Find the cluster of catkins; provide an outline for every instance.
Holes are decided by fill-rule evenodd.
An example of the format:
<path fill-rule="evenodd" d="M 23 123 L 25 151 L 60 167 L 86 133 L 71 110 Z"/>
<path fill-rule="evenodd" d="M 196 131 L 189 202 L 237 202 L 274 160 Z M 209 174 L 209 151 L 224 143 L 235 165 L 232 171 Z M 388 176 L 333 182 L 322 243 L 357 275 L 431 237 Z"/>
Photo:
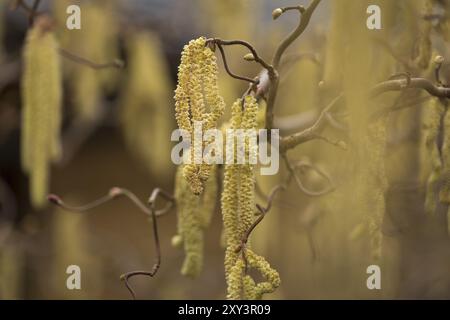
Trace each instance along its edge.
<path fill-rule="evenodd" d="M 249 242 L 244 245 L 242 241 L 255 220 L 255 180 L 253 164 L 239 164 L 235 162 L 224 166 L 223 190 L 221 199 L 224 233 L 226 239 L 225 270 L 229 299 L 259 299 L 265 293 L 273 292 L 280 284 L 279 274 L 268 263 L 265 259 L 251 251 Z M 218 195 L 219 166 L 195 161 L 200 155 L 191 150 L 191 163 L 180 166 L 177 171 L 175 193 L 178 217 L 178 234 L 172 239 L 173 245 L 179 246 L 183 243 L 186 256 L 182 269 L 182 274 L 195 277 L 201 272 L 203 259 L 203 234 L 211 219 Z M 225 104 L 218 90 L 218 69 L 214 53 L 208 45 L 206 39 L 202 37 L 191 41 L 184 48 L 179 68 L 178 85 L 175 94 L 175 102 L 176 118 L 179 128 L 188 131 L 193 139 L 195 123 L 202 123 L 202 130 L 215 128 L 224 111 Z M 258 105 L 256 99 L 250 95 L 236 101 L 232 107 L 232 120 L 227 126 L 231 129 L 257 129 Z M 246 272 L 250 267 L 260 271 L 265 281 L 257 284 Z M 248 159 L 257 152 L 256 147 L 245 141 L 244 156 Z M 235 157 L 238 151 L 235 145 L 231 156 Z"/>
<path fill-rule="evenodd" d="M 28 32 L 23 53 L 24 69 L 22 79 L 22 92 L 23 108 L 21 142 L 21 161 L 23 169 L 30 177 L 30 192 L 32 205 L 36 208 L 42 208 L 45 204 L 48 191 L 49 170 L 51 162 L 58 160 L 61 156 L 60 135 L 61 120 L 62 76 L 58 46 L 51 28 L 51 22 L 48 17 L 43 16 L 36 19 L 34 25 Z"/>

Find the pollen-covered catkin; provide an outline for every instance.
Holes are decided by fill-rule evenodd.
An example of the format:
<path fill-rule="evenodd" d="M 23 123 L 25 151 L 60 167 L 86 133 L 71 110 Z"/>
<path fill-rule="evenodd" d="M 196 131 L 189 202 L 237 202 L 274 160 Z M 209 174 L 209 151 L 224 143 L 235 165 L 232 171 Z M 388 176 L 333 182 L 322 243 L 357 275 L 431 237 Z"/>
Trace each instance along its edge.
<path fill-rule="evenodd" d="M 236 152 L 237 148 L 233 142 L 233 154 L 226 153 L 226 158 L 233 156 L 232 163 L 226 164 L 224 168 L 224 173 L 223 190 L 221 200 L 223 224 L 224 228 L 224 234 L 226 241 L 225 264 L 225 273 L 227 281 L 229 281 L 230 271 L 235 263 L 237 256 L 235 249 L 239 246 L 241 237 L 240 229 L 239 225 L 240 221 L 239 206 L 239 183 L 240 165 L 236 165 Z M 232 113 L 230 129 L 235 129 L 240 128 L 241 124 L 242 116 L 241 100 L 239 98 L 232 106 L 231 111 Z M 227 158 L 227 163 L 229 162 Z"/>
<path fill-rule="evenodd" d="M 213 51 L 208 47 L 204 36 L 195 40 L 191 40 L 184 48 L 182 53 L 181 62 L 178 69 L 178 83 L 175 92 L 175 108 L 177 124 L 179 128 L 185 130 L 191 134 L 192 141 L 194 141 L 194 123 L 202 124 L 202 134 L 205 130 L 215 128 L 220 117 L 223 115 L 225 107 L 223 98 L 219 95 L 218 84 L 218 68 L 216 58 Z M 193 163 L 185 165 L 184 175 L 190 186 L 194 194 L 201 194 L 204 188 L 204 184 L 210 174 L 211 166 L 206 164 L 201 163 L 201 150 L 196 150 L 196 148 L 191 148 L 191 160 Z"/>
<path fill-rule="evenodd" d="M 276 270 L 274 270 L 266 260 L 249 249 L 245 249 L 245 253 L 247 262 L 247 267 L 257 270 L 261 275 L 263 277 L 264 281 L 256 283 L 251 276 L 245 274 L 245 262 L 240 256 L 234 265 L 230 270 L 228 285 L 228 293 L 227 298 L 231 300 L 245 299 L 252 300 L 256 300 L 261 299 L 264 294 L 270 293 L 274 292 L 276 288 L 278 288 L 281 282 L 279 274 Z"/>
<path fill-rule="evenodd" d="M 23 104 L 21 146 L 21 159 L 23 170 L 30 175 L 30 191 L 32 205 L 36 208 L 41 208 L 45 205 L 48 186 L 50 162 L 58 160 L 61 154 L 60 139 L 61 115 L 62 79 L 60 61 L 60 57 L 58 53 L 58 45 L 51 30 L 51 21 L 44 16 L 36 20 L 34 26 L 28 32 L 23 54 L 24 68 L 22 79 L 22 94 Z"/>
<path fill-rule="evenodd" d="M 224 180 L 222 196 L 222 212 L 226 241 L 225 264 L 225 271 L 228 289 L 227 294 L 228 299 L 253 299 L 260 298 L 265 293 L 272 292 L 279 284 L 279 277 L 277 272 L 272 269 L 264 259 L 249 250 L 250 245 L 247 241 L 245 248 L 240 248 L 244 237 L 255 219 L 255 185 L 254 162 L 249 161 L 256 156 L 257 148 L 256 141 L 251 140 L 251 133 L 256 134 L 258 111 L 258 105 L 254 96 L 247 96 L 242 99 L 238 99 L 232 106 L 232 115 L 230 128 L 235 130 L 242 129 L 246 134 L 243 139 L 237 139 L 245 143 L 241 146 L 233 143 L 233 149 L 226 152 L 228 160 L 224 170 Z M 241 256 L 241 250 L 245 250 L 249 266 L 258 270 L 267 281 L 256 285 L 253 280 L 245 274 L 245 263 Z M 243 153 L 244 163 L 237 163 L 239 153 Z"/>

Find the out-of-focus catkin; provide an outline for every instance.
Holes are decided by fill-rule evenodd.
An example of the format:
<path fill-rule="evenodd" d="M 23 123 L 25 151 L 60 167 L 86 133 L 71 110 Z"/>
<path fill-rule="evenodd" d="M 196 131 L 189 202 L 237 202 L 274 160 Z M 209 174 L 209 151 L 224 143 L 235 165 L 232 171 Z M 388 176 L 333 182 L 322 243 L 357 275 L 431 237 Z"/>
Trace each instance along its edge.
<path fill-rule="evenodd" d="M 213 51 L 206 44 L 206 40 L 203 36 L 195 40 L 192 40 L 184 47 L 178 71 L 178 83 L 175 93 L 175 106 L 176 118 L 179 128 L 185 130 L 190 133 L 194 142 L 194 125 L 202 124 L 202 134 L 205 130 L 215 128 L 219 119 L 224 113 L 225 106 L 223 98 L 220 96 L 218 86 L 218 70 L 216 58 Z M 204 184 L 210 174 L 211 165 L 201 163 L 201 150 L 191 148 L 191 159 L 192 163 L 184 166 L 184 175 L 190 186 L 193 194 L 201 194 L 204 188 Z"/>
<path fill-rule="evenodd" d="M 443 125 L 442 132 L 443 138 L 441 151 L 442 163 L 441 188 L 439 194 L 439 200 L 444 203 L 450 204 L 450 113 L 448 110 L 448 101 L 441 100 L 442 105 L 445 109 L 445 114 L 443 120 Z"/>
<path fill-rule="evenodd" d="M 442 171 L 442 166 L 443 166 L 440 149 L 438 142 L 438 138 L 441 131 L 441 124 L 445 115 L 445 107 L 438 98 L 432 98 L 427 106 L 426 117 L 424 125 L 426 132 L 425 141 L 425 145 L 427 149 L 431 164 L 431 171 L 429 174 L 427 183 L 425 203 L 425 209 L 427 213 L 434 214 L 436 208 L 437 194 L 437 187 Z"/>
<path fill-rule="evenodd" d="M 49 166 L 52 161 L 57 161 L 61 155 L 60 137 L 61 117 L 62 78 L 58 45 L 51 30 L 51 23 L 48 17 L 40 17 L 28 32 L 23 54 L 24 68 L 22 79 L 22 91 L 23 107 L 21 141 L 21 159 L 23 170 L 30 175 L 30 191 L 32 204 L 36 209 L 45 206 L 49 180 Z"/>
<path fill-rule="evenodd" d="M 116 25 L 117 18 L 114 15 L 115 7 L 112 1 L 101 0 L 83 4 L 82 19 L 82 29 L 71 31 L 69 35 L 65 34 L 63 38 L 67 45 L 66 49 L 73 53 L 96 63 L 109 63 L 118 58 L 118 39 Z M 93 122 L 101 115 L 102 111 L 101 99 L 104 94 L 112 91 L 115 89 L 119 79 L 119 70 L 112 68 L 93 69 L 89 67 L 77 65 L 72 62 L 68 62 L 67 65 L 71 75 L 70 88 L 73 94 L 74 113 L 79 120 L 85 122 Z"/>
<path fill-rule="evenodd" d="M 183 172 L 183 166 L 178 166 L 175 182 L 175 195 L 177 210 L 177 233 L 172 239 L 172 244 L 176 247 L 183 245 L 185 253 L 185 257 L 181 271 L 183 275 L 191 277 L 197 277 L 201 272 L 203 265 L 204 232 L 209 225 L 213 214 L 215 212 L 218 192 L 216 166 L 212 167 L 212 174 L 205 186 L 205 192 L 201 195 L 196 195 L 191 192 L 188 182 L 184 179 Z"/>
<path fill-rule="evenodd" d="M 122 94 L 120 116 L 126 142 L 135 155 L 144 162 L 151 173 L 163 177 L 169 174 L 170 166 L 170 144 L 168 143 L 173 125 L 168 111 L 171 93 L 171 82 L 169 76 L 169 70 L 162 51 L 162 46 L 156 35 L 148 32 L 136 32 L 129 35 L 126 44 L 128 59 L 128 74 L 126 84 Z"/>

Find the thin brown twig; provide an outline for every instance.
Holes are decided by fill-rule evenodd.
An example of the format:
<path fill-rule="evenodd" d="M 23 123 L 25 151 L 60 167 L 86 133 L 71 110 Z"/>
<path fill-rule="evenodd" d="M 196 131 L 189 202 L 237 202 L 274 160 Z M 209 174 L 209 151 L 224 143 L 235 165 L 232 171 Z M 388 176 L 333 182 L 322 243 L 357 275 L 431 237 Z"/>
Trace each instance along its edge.
<path fill-rule="evenodd" d="M 313 125 L 306 129 L 300 132 L 294 134 L 287 137 L 282 137 L 280 143 L 280 153 L 284 153 L 288 150 L 293 148 L 299 144 L 315 139 L 320 138 L 319 132 L 322 130 L 326 119 L 326 114 L 342 100 L 344 96 L 341 94 L 334 99 L 323 109 L 318 117 L 315 121 Z"/>
<path fill-rule="evenodd" d="M 108 194 L 83 206 L 72 206 L 65 203 L 62 198 L 57 195 L 53 194 L 48 195 L 48 201 L 66 210 L 74 212 L 83 213 L 98 207 L 121 196 L 125 197 L 132 201 L 142 212 L 149 216 L 152 215 L 151 211 L 142 203 L 136 195 L 129 190 L 123 188 L 113 187 L 108 193 Z M 156 211 L 156 215 L 161 216 L 168 212 L 173 206 L 173 198 L 167 197 L 168 202 L 165 208 Z"/>
<path fill-rule="evenodd" d="M 313 0 L 307 8 L 300 6 L 280 8 L 284 12 L 291 10 L 298 10 L 300 14 L 300 21 L 297 27 L 281 42 L 276 51 L 273 58 L 272 63 L 273 67 L 276 69 L 278 68 L 282 57 L 285 51 L 305 30 L 308 25 L 313 13 L 319 4 L 321 0 Z"/>
<path fill-rule="evenodd" d="M 218 38 L 213 38 L 211 39 L 207 39 L 207 43 L 213 43 L 214 45 L 221 46 L 227 46 L 240 45 L 246 47 L 250 51 L 253 56 L 253 60 L 257 63 L 259 63 L 263 68 L 268 70 L 270 72 L 268 73 L 273 73 L 274 69 L 272 65 L 268 64 L 257 52 L 255 48 L 249 43 L 245 41 L 241 40 L 225 40 Z"/>
<path fill-rule="evenodd" d="M 131 200 L 139 209 L 151 218 L 153 235 L 154 237 L 156 256 L 156 261 L 153 266 L 151 271 L 136 271 L 125 273 L 119 278 L 124 281 L 127 288 L 135 300 L 136 296 L 132 288 L 129 283 L 129 279 L 138 275 L 144 275 L 152 277 L 157 273 L 161 263 L 161 250 L 158 232 L 157 217 L 166 213 L 173 207 L 175 200 L 173 196 L 159 188 L 154 189 L 148 201 L 149 207 L 145 206 L 132 192 L 126 189 L 114 187 L 110 190 L 108 194 L 86 205 L 80 206 L 71 206 L 66 204 L 59 196 L 52 194 L 48 195 L 48 200 L 52 203 L 70 211 L 79 212 L 85 212 L 104 204 L 120 196 L 124 196 Z M 156 202 L 159 196 L 165 199 L 167 202 L 166 206 L 158 210 L 156 208 Z"/>
<path fill-rule="evenodd" d="M 304 161 L 300 161 L 293 165 L 291 163 L 288 158 L 286 154 L 284 154 L 283 157 L 287 168 L 300 190 L 308 196 L 317 197 L 325 195 L 335 190 L 335 186 L 330 176 L 326 173 L 310 163 Z M 317 191 L 309 190 L 303 183 L 298 175 L 297 176 L 296 170 L 300 169 L 307 168 L 313 170 L 319 174 L 323 178 L 327 181 L 328 187 L 323 190 Z"/>
<path fill-rule="evenodd" d="M 408 84 L 406 80 L 390 80 L 382 82 L 373 87 L 370 92 L 370 97 L 372 98 L 389 91 L 398 91 L 411 88 L 418 89 L 422 89 L 426 91 L 431 95 L 437 97 L 450 99 L 450 88 L 440 86 L 436 86 L 434 83 L 427 79 L 423 78 L 411 78 Z"/>
<path fill-rule="evenodd" d="M 97 69 L 114 68 L 123 68 L 124 64 L 122 60 L 117 59 L 112 62 L 104 63 L 96 63 L 91 61 L 87 59 L 76 55 L 64 49 L 60 48 L 59 52 L 63 57 L 68 59 L 76 63 L 87 66 L 93 69 Z"/>
<path fill-rule="evenodd" d="M 241 76 L 234 73 L 230 70 L 223 47 L 219 44 L 217 44 L 217 46 L 219 49 L 220 53 L 222 57 L 223 62 L 226 72 L 233 78 L 255 84 L 259 83 L 258 82 L 258 80 L 255 80 L 251 78 L 245 76 Z"/>
<path fill-rule="evenodd" d="M 312 1 L 307 8 L 303 10 L 301 6 L 293 7 L 287 7 L 291 9 L 296 9 L 301 13 L 300 21 L 298 25 L 280 44 L 276 50 L 272 60 L 272 65 L 274 69 L 274 73 L 270 80 L 270 86 L 268 86 L 269 93 L 267 101 L 266 114 L 266 129 L 273 129 L 274 109 L 277 95 L 278 91 L 279 81 L 279 76 L 277 71 L 281 61 L 283 55 L 287 48 L 304 32 L 310 21 L 312 15 L 315 10 L 319 4 L 321 0 L 312 0 Z M 285 8 L 283 12 L 287 10 Z"/>
<path fill-rule="evenodd" d="M 235 253 L 239 253 L 242 250 L 244 262 L 247 265 L 246 259 L 244 251 L 249 239 L 251 234 L 254 230 L 261 222 L 272 207 L 273 201 L 276 195 L 281 191 L 286 189 L 286 184 L 281 184 L 274 187 L 270 193 L 267 199 L 267 203 L 266 207 L 262 207 L 260 204 L 256 204 L 256 208 L 258 209 L 259 213 L 258 218 L 256 219 L 245 233 L 241 241 L 241 244 L 236 248 Z"/>
<path fill-rule="evenodd" d="M 124 281 L 127 288 L 134 299 L 136 299 L 135 293 L 129 283 L 129 279 L 135 276 L 143 275 L 150 277 L 154 277 L 160 267 L 161 263 L 161 248 L 159 238 L 157 225 L 156 206 L 157 197 L 162 196 L 166 200 L 174 201 L 173 197 L 158 187 L 157 189 L 154 189 L 148 201 L 149 208 L 150 208 L 153 230 L 154 239 L 156 255 L 156 260 L 151 270 L 149 271 L 134 271 L 123 274 L 120 279 Z"/>

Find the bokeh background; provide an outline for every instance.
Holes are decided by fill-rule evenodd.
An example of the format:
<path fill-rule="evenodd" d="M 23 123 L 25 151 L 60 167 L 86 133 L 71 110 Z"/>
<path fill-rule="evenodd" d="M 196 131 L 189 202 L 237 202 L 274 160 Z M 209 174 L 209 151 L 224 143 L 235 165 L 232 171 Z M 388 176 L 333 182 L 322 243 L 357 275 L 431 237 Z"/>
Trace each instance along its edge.
<path fill-rule="evenodd" d="M 61 47 L 101 63 L 118 57 L 126 62 L 123 70 L 95 70 L 64 60 L 64 89 L 63 158 L 52 167 L 49 191 L 58 194 L 71 204 L 84 204 L 102 196 L 113 186 L 128 188 L 144 201 L 156 186 L 172 192 L 175 168 L 168 158 L 172 145 L 168 136 L 175 127 L 173 93 L 181 50 L 189 40 L 201 36 L 249 40 L 267 60 L 279 42 L 298 23 L 297 13 L 289 13 L 272 22 L 271 12 L 275 7 L 308 3 L 304 1 L 260 0 L 123 0 L 59 1 L 42 0 L 39 11 L 52 16 Z M 274 208 L 255 232 L 254 246 L 280 273 L 283 285 L 274 293 L 266 297 L 276 299 L 317 299 L 450 298 L 450 249 L 446 211 L 435 218 L 426 215 L 423 208 L 424 188 L 423 171 L 429 170 L 422 137 L 420 108 L 414 107 L 398 113 L 389 123 L 388 156 L 376 160 L 387 164 L 387 170 L 368 173 L 372 180 L 358 180 L 358 170 L 370 163 L 366 152 L 356 167 L 351 153 L 319 141 L 302 145 L 288 155 L 292 158 L 312 161 L 334 178 L 339 191 L 323 197 L 307 197 L 294 185 L 275 200 Z M 119 278 L 120 274 L 133 270 L 150 268 L 155 260 L 151 226 L 144 215 L 125 199 L 118 199 L 83 214 L 72 213 L 48 205 L 37 210 L 30 203 L 28 180 L 20 165 L 21 94 L 21 54 L 29 21 L 21 10 L 7 10 L 12 1 L 1 0 L 0 91 L 0 299 L 129 299 L 130 295 Z M 365 26 L 367 0 L 324 1 L 315 13 L 306 33 L 290 49 L 291 53 L 305 53 L 315 58 L 284 66 L 277 113 L 288 124 L 296 120 L 307 124 L 341 89 L 357 91 L 362 88 L 354 83 L 369 85 L 386 79 L 403 68 L 382 45 L 374 44 Z M 131 281 L 139 299 L 223 299 L 226 293 L 223 263 L 224 251 L 220 244 L 221 224 L 220 209 L 215 212 L 212 224 L 206 234 L 204 270 L 198 279 L 188 279 L 179 274 L 184 252 L 171 246 L 170 241 L 176 230 L 176 214 L 174 210 L 159 219 L 162 254 L 161 268 L 154 278 L 135 278 Z M 385 43 L 391 44 L 405 60 L 414 58 L 423 22 L 421 16 L 424 0 L 372 0 L 383 9 L 383 29 L 376 34 Z M 226 48 L 229 64 L 241 74 L 253 76 L 260 72 L 257 65 L 243 61 L 244 49 Z M 229 78 L 221 68 L 220 87 L 228 106 L 246 90 L 246 84 Z M 383 253 L 376 261 L 371 253 L 371 234 L 365 226 L 366 216 L 379 215 L 378 232 L 382 233 Z M 351 135 L 338 124 L 327 131 L 328 136 L 357 142 L 362 120 L 354 116 L 347 125 L 356 129 Z M 66 6 L 79 3 L 82 11 L 82 30 L 65 31 Z M 368 290 L 366 286 L 366 267 L 372 264 L 382 265 L 382 290 Z M 82 290 L 67 290 L 65 270 L 71 264 L 80 265 L 82 272 Z M 433 48 L 450 60 L 448 43 L 433 32 Z M 324 181 L 313 174 L 304 173 L 306 184 L 320 188 Z M 378 192 L 383 195 L 372 206 L 355 201 Z M 389 187 L 370 186 L 378 174 L 388 175 Z M 280 178 L 259 178 L 259 183 L 266 193 Z M 448 15 L 449 1 L 435 1 L 437 10 Z M 353 97 L 354 109 L 370 105 Z M 397 95 L 390 94 L 379 105 L 394 101 Z M 441 74 L 448 80 L 449 69 L 446 63 Z M 317 85 L 325 78 L 325 87 Z"/>

